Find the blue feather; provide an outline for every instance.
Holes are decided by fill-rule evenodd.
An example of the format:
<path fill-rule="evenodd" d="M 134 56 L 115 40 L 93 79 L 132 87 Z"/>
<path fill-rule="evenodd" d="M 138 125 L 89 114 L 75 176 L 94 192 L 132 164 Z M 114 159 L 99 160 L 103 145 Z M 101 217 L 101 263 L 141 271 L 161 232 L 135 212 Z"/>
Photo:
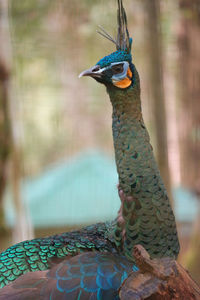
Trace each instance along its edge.
<path fill-rule="evenodd" d="M 118 254 L 95 252 L 86 252 L 67 259 L 58 264 L 53 266 L 51 270 L 31 272 L 18 278 L 11 284 L 3 288 L 0 292 L 0 299 L 8 299 L 5 297 L 9 296 L 8 300 L 14 300 L 16 296 L 16 290 L 19 294 L 22 293 L 19 300 L 31 299 L 66 300 L 70 299 L 75 300 L 119 300 L 118 291 L 122 283 L 132 271 L 138 271 L 137 267 L 123 256 Z"/>
<path fill-rule="evenodd" d="M 132 58 L 131 53 L 127 53 L 126 51 L 118 50 L 114 52 L 98 61 L 97 65 L 98 65 L 102 68 L 109 66 L 112 63 L 118 62 L 127 61 L 130 63 L 132 62 Z"/>

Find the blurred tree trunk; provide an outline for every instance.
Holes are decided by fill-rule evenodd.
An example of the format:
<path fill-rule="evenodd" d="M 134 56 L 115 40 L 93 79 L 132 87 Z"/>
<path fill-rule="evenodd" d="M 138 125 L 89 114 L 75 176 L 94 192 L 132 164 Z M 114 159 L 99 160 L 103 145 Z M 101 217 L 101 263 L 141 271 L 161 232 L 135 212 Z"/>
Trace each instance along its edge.
<path fill-rule="evenodd" d="M 26 213 L 21 198 L 20 184 L 21 176 L 21 153 L 19 143 L 19 137 L 17 117 L 17 110 L 16 99 L 13 99 L 12 86 L 11 82 L 10 69 L 12 57 L 11 50 L 10 32 L 8 14 L 8 0 L 0 0 L 0 228 L 3 228 L 3 224 L 4 220 L 3 216 L 2 203 L 3 194 L 5 189 L 6 181 L 8 179 L 6 170 L 9 156 L 11 154 L 10 160 L 11 162 L 11 180 L 13 203 L 16 214 L 16 223 L 13 230 L 13 242 L 18 242 L 32 237 L 33 235 L 31 226 L 27 219 Z"/>
<path fill-rule="evenodd" d="M 8 108 L 8 87 L 7 83 L 9 79 L 9 74 L 7 71 L 6 65 L 4 65 L 4 63 L 0 61 L 0 233 L 3 233 L 5 227 L 3 209 L 3 198 L 5 190 L 7 179 L 7 168 L 9 156 L 11 149 L 10 128 L 10 124 Z M 1 43 L 1 35 L 0 37 L 0 45 Z"/>
<path fill-rule="evenodd" d="M 9 111 L 9 86 L 10 74 L 9 70 L 10 68 L 9 64 L 9 60 L 7 56 L 8 53 L 6 47 L 4 39 L 5 38 L 4 23 L 3 4 L 0 0 L 0 234 L 4 233 L 5 229 L 5 226 L 3 210 L 3 198 L 5 190 L 7 179 L 7 171 L 8 161 L 11 150 L 11 131 Z"/>
<path fill-rule="evenodd" d="M 153 116 L 153 124 L 155 135 L 156 152 L 156 156 L 160 170 L 162 176 L 167 189 L 171 199 L 171 189 L 169 168 L 168 159 L 167 127 L 166 120 L 166 114 L 164 93 L 163 80 L 163 58 L 161 42 L 160 17 L 160 4 L 159 0 L 143 0 L 142 2 L 144 6 L 145 17 L 146 47 L 146 66 L 148 74 L 149 89 L 150 95 L 151 104 Z"/>
<path fill-rule="evenodd" d="M 179 135 L 181 166 L 181 180 L 184 186 L 194 190 L 197 195 L 200 195 L 200 0 L 179 0 L 180 13 L 180 17 L 178 37 L 179 59 L 179 82 L 178 80 L 180 105 L 179 112 Z M 191 247 L 189 254 L 190 258 L 187 266 L 198 282 L 200 282 L 200 253 L 199 249 L 200 243 L 199 233 L 200 227 L 200 223 L 197 218 L 194 228 Z"/>
<path fill-rule="evenodd" d="M 186 187 L 194 188 L 200 180 L 200 0 L 179 0 L 180 12 L 180 27 L 178 39 L 179 57 L 179 91 L 180 105 L 179 126 L 180 146 L 181 168 L 181 180 Z"/>

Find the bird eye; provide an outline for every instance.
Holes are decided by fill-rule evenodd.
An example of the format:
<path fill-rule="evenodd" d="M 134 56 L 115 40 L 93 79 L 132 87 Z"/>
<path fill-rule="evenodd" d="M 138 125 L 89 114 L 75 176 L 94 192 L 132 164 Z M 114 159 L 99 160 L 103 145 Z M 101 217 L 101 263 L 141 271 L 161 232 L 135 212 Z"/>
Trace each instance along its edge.
<path fill-rule="evenodd" d="M 123 64 L 120 64 L 112 66 L 112 70 L 113 74 L 115 74 L 122 73 L 124 68 L 123 69 L 124 65 Z"/>
<path fill-rule="evenodd" d="M 93 69 L 92 68 L 92 72 L 96 72 L 100 70 L 100 68 L 101 67 L 97 66 Z"/>

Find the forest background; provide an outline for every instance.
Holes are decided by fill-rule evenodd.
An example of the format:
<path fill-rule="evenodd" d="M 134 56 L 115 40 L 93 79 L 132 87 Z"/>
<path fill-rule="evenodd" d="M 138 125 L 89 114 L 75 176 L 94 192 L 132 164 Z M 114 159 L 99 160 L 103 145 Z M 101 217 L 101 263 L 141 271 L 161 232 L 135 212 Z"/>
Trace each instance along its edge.
<path fill-rule="evenodd" d="M 78 74 L 83 70 L 95 64 L 101 57 L 114 51 L 113 45 L 96 34 L 99 23 L 111 33 L 116 34 L 116 1 L 98 0 L 0 0 L 0 252 L 14 242 L 40 235 L 47 234 L 42 228 L 37 231 L 24 209 L 22 181 L 36 177 L 55 163 L 74 159 L 78 154 L 90 150 L 100 150 L 113 160 L 113 147 L 111 131 L 111 106 L 104 87 L 89 79 L 78 79 Z M 127 11 L 130 33 L 133 38 L 133 60 L 140 72 L 144 118 L 150 133 L 151 139 L 159 166 L 173 203 L 173 189 L 180 186 L 199 199 L 200 195 L 200 0 L 125 0 L 124 4 Z M 200 219 L 199 204 L 198 203 L 196 216 L 188 228 L 187 222 L 177 224 L 182 247 L 180 260 L 200 283 Z M 4 207 L 9 189 L 17 220 L 13 226 L 7 225 Z M 54 228 L 48 231 L 49 235 L 59 230 Z"/>

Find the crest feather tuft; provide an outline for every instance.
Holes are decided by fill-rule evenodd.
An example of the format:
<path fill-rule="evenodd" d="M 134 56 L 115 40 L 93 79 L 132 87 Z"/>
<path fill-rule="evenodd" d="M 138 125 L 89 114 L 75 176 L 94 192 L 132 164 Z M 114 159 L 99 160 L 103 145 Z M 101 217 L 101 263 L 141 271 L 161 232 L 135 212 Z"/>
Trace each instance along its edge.
<path fill-rule="evenodd" d="M 128 27 L 127 18 L 125 10 L 123 6 L 123 0 L 117 0 L 118 2 L 118 16 L 117 14 L 118 30 L 117 38 L 116 40 L 109 34 L 106 31 L 103 27 L 99 25 L 99 30 L 97 30 L 98 33 L 115 44 L 116 45 L 116 49 L 119 50 L 125 51 L 128 53 L 130 53 L 131 49 L 132 39 L 130 39 L 129 34 Z"/>

